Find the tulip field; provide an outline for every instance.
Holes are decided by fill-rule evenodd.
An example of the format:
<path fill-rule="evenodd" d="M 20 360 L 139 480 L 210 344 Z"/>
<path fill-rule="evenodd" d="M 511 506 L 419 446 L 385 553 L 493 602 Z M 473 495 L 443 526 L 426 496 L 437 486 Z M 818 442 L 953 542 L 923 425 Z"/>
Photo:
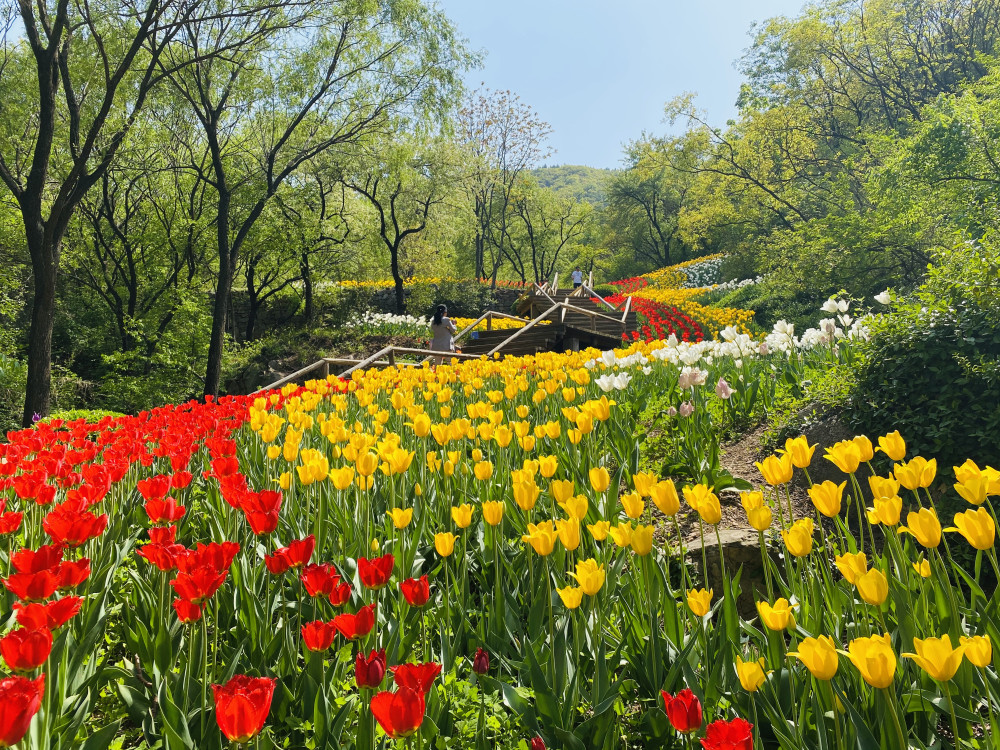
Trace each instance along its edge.
<path fill-rule="evenodd" d="M 745 488 L 718 468 L 721 426 L 766 408 L 776 381 L 847 358 L 859 326 L 842 315 L 799 337 L 784 323 L 763 339 L 726 327 L 717 341 L 642 340 L 616 352 L 589 351 L 362 372 L 261 394 L 172 406 L 96 423 L 55 421 L 11 434 L 0 446 L 0 655 L 8 675 L 0 679 L 0 748 L 219 748 L 233 744 L 286 748 L 666 748 L 819 750 L 1000 747 L 1000 681 L 992 645 L 1000 636 L 1000 599 L 979 584 L 988 569 L 1000 577 L 994 543 L 1000 473 L 978 455 L 957 468 L 948 493 L 968 509 L 942 518 L 934 457 L 910 455 L 903 435 L 889 432 L 817 447 L 798 437 L 762 463 L 755 488 Z M 743 504 L 746 528 L 759 536 L 763 574 L 754 617 L 742 619 L 736 605 L 744 571 L 725 568 L 715 585 L 704 578 L 726 502 Z M 664 476 L 641 452 L 636 417 L 654 398 L 662 403 L 677 476 Z M 801 476 L 814 510 L 796 514 L 788 486 Z M 819 464 L 835 466 L 840 478 L 813 484 L 808 473 Z M 685 537 L 677 518 L 691 510 L 698 533 Z M 955 561 L 959 547 L 976 551 L 968 570 Z"/>

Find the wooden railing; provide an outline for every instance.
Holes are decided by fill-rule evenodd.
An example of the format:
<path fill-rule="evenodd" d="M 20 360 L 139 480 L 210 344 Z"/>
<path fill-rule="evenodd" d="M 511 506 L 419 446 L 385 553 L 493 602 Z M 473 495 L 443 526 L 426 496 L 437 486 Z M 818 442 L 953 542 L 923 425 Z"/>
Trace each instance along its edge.
<path fill-rule="evenodd" d="M 492 321 L 497 318 L 513 320 L 525 322 L 525 319 L 518 316 L 508 314 L 496 311 L 487 311 L 474 321 L 457 333 L 452 337 L 456 340 L 473 330 L 479 324 L 485 320 L 487 324 L 486 331 L 492 331 Z"/>

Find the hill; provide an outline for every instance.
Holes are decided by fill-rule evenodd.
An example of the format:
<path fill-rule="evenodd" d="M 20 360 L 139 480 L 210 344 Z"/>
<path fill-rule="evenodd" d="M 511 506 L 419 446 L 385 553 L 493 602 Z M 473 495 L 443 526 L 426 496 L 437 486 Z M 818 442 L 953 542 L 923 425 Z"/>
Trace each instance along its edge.
<path fill-rule="evenodd" d="M 614 174 L 614 170 L 578 165 L 562 165 L 560 166 L 546 166 L 533 170 L 532 173 L 542 186 L 551 188 L 561 195 L 578 200 L 584 200 L 596 206 L 604 206 L 606 202 L 604 186 L 608 178 Z"/>

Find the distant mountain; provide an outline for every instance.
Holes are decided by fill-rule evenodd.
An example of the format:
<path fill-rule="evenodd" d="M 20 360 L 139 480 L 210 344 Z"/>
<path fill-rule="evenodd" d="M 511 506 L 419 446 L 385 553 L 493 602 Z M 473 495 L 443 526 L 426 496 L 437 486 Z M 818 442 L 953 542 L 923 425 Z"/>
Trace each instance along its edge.
<path fill-rule="evenodd" d="M 532 174 L 542 186 L 551 188 L 564 197 L 586 201 L 596 206 L 604 206 L 606 202 L 604 187 L 607 180 L 614 174 L 616 170 L 595 168 L 581 165 L 563 165 L 561 166 L 546 166 L 533 170 Z"/>

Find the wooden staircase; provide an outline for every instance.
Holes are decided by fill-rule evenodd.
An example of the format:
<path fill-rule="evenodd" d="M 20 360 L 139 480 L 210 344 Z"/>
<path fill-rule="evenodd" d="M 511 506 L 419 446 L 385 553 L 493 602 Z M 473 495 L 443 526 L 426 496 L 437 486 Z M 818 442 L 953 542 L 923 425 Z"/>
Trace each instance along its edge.
<path fill-rule="evenodd" d="M 606 301 L 592 289 L 592 280 L 574 290 L 559 290 L 557 273 L 552 283 L 532 284 L 527 294 L 518 301 L 518 316 L 488 311 L 454 336 L 462 353 L 443 353 L 422 349 L 389 346 L 364 360 L 324 358 L 263 388 L 258 392 L 270 390 L 294 382 L 304 382 L 309 376 L 324 378 L 345 367 L 338 375 L 347 378 L 355 371 L 369 368 L 399 366 L 416 366 L 439 359 L 474 359 L 486 356 L 516 356 L 533 355 L 546 351 L 575 351 L 586 348 L 611 349 L 621 345 L 623 337 L 638 329 L 638 316 L 631 308 L 631 296 L 619 307 Z M 492 329 L 493 321 L 500 319 L 517 320 L 525 324 L 519 328 Z M 421 357 L 418 361 L 396 360 L 396 354 Z M 482 323 L 488 327 L 485 331 L 473 330 Z"/>

